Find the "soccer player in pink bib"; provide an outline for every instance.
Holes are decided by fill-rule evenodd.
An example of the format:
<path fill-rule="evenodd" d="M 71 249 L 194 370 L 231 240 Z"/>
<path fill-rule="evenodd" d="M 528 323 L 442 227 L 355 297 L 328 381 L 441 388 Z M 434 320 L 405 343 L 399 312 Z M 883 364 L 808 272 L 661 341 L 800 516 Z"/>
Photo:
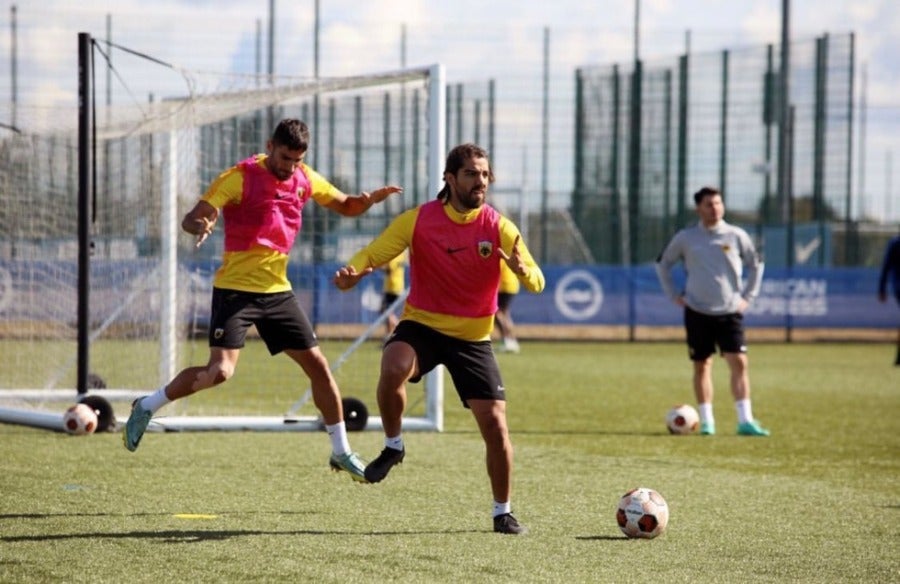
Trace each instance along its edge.
<path fill-rule="evenodd" d="M 364 464 L 350 448 L 343 416 L 341 395 L 309 320 L 295 297 L 287 277 L 288 255 L 300 230 L 303 206 L 310 200 L 342 215 L 356 217 L 391 195 L 403 191 L 399 186 L 388 186 L 354 196 L 344 194 L 304 162 L 310 138 L 306 123 L 296 119 L 285 119 L 278 124 L 267 144 L 267 153 L 255 155 L 240 162 L 220 175 L 182 221 L 183 230 L 197 237 L 198 247 L 212 232 L 221 211 L 224 220 L 224 252 L 221 265 L 214 277 L 209 338 L 210 353 L 207 365 L 187 367 L 154 393 L 136 401 L 123 431 L 124 444 L 130 452 L 136 449 L 154 413 L 170 402 L 225 382 L 233 375 L 249 327 L 253 324 L 272 355 L 283 352 L 300 366 L 310 381 L 314 403 L 320 411 L 332 444 L 331 468 L 348 472 L 354 480 L 365 483 Z"/>
<path fill-rule="evenodd" d="M 527 290 L 536 293 L 544 290 L 545 278 L 523 242 L 517 226 L 486 203 L 488 187 L 495 180 L 486 151 L 473 144 L 461 144 L 449 152 L 444 172 L 445 185 L 436 199 L 400 214 L 377 238 L 335 273 L 334 284 L 343 291 L 353 287 L 365 276 L 408 248 L 410 265 L 410 290 L 397 326 L 385 345 L 377 389 L 378 403 L 385 434 L 384 450 L 365 470 L 366 479 L 373 483 L 383 480 L 393 466 L 404 461 L 405 451 L 400 424 L 407 400 L 405 383 L 416 382 L 441 363 L 448 369 L 463 406 L 471 410 L 485 443 L 487 468 L 493 496 L 493 530 L 498 533 L 519 534 L 526 530 L 512 514 L 510 501 L 513 454 L 506 418 L 505 390 L 490 339 L 496 313 L 501 261 L 506 263 Z"/>

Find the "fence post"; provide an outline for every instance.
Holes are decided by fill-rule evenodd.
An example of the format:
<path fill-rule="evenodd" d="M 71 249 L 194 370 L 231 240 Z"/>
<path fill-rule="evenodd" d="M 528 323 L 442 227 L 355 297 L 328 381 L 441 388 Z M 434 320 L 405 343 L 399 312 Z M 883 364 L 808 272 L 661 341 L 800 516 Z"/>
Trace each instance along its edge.
<path fill-rule="evenodd" d="M 683 227 L 687 220 L 686 215 L 685 202 L 687 195 L 687 189 L 688 133 L 689 68 L 689 56 L 685 54 L 679 58 L 679 74 L 678 151 L 677 186 L 676 190 L 677 202 L 677 227 Z"/>

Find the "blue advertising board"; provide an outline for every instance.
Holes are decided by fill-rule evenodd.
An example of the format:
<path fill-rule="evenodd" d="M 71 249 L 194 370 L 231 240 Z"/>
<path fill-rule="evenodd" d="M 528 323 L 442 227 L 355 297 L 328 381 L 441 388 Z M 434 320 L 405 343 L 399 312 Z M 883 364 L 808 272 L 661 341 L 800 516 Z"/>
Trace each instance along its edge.
<path fill-rule="evenodd" d="M 547 286 L 542 294 L 519 293 L 514 302 L 513 313 L 516 321 L 523 324 L 671 326 L 682 324 L 682 310 L 664 295 L 652 264 L 632 268 L 604 266 L 551 266 L 543 268 Z M 900 311 L 895 303 L 879 303 L 877 296 L 877 270 L 869 268 L 798 268 L 766 268 L 759 296 L 748 310 L 744 324 L 750 327 L 847 328 L 893 328 L 900 325 Z M 369 322 L 377 317 L 380 300 L 381 280 L 378 272 L 361 282 L 357 290 L 337 293 L 329 281 L 337 266 L 333 266 L 320 273 L 317 297 L 321 299 L 320 322 Z M 682 284 L 684 275 L 676 268 L 675 281 Z"/>
<path fill-rule="evenodd" d="M 621 267 L 585 265 L 543 267 L 547 286 L 542 294 L 519 293 L 512 306 L 515 320 L 521 324 L 668 326 L 681 325 L 683 311 L 664 296 L 653 266 Z M 877 295 L 878 270 L 870 268 L 780 268 L 766 268 L 759 296 L 749 309 L 744 323 L 749 327 L 842 328 L 894 328 L 900 326 L 900 309 L 895 302 L 879 303 Z M 0 319 L 74 322 L 77 311 L 77 264 L 72 261 L 0 261 Z M 296 295 L 312 320 L 318 324 L 370 323 L 377 318 L 381 303 L 382 272 L 376 271 L 352 291 L 340 292 L 331 283 L 338 264 L 324 264 L 313 268 L 309 266 L 291 266 L 289 273 Z M 120 261 L 92 263 L 92 320 L 106 320 L 105 312 L 121 312 L 126 318 L 152 320 L 159 309 L 158 277 L 152 264 L 144 260 Z M 207 312 L 213 272 L 208 265 L 182 265 L 179 271 L 179 294 L 191 296 L 191 309 L 180 311 L 179 318 L 201 320 Z M 683 271 L 675 270 L 675 284 L 683 283 Z"/>

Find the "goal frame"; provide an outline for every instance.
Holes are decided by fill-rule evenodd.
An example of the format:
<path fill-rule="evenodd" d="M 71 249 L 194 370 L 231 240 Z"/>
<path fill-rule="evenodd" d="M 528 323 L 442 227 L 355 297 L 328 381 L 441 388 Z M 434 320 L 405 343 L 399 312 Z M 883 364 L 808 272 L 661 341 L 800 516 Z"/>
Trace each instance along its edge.
<path fill-rule="evenodd" d="M 13 389 L 0 391 L 0 422 L 18 424 L 63 431 L 62 413 L 3 406 L 3 400 L 14 400 L 40 404 L 77 401 L 89 395 L 98 395 L 110 401 L 131 401 L 151 392 L 117 388 L 93 390 L 89 387 L 89 370 L 91 343 L 90 327 L 90 230 L 95 138 L 92 79 L 93 75 L 92 36 L 88 33 L 78 33 L 78 271 L 77 362 L 76 387 L 72 389 Z M 163 227 L 159 280 L 161 304 L 159 315 L 159 384 L 167 383 L 176 375 L 177 320 L 176 307 L 178 262 L 177 251 L 177 194 L 178 132 L 184 128 L 168 130 L 168 159 L 163 162 L 163 184 L 160 223 Z M 147 431 L 317 431 L 323 428 L 318 416 L 297 416 L 290 411 L 281 416 L 251 415 L 192 416 L 186 415 L 154 417 Z M 442 182 L 446 131 L 445 124 L 445 69 L 440 63 L 427 66 L 362 76 L 368 79 L 400 79 L 427 74 L 428 118 L 427 182 L 428 192 L 437 193 Z M 411 431 L 442 431 L 444 369 L 440 366 L 425 376 L 425 417 L 403 417 L 403 429 Z M 383 428 L 380 417 L 370 415 L 364 430 L 379 430 Z M 384 313 L 363 334 L 363 341 L 387 317 Z M 321 91 L 340 86 L 340 80 L 325 80 Z"/>

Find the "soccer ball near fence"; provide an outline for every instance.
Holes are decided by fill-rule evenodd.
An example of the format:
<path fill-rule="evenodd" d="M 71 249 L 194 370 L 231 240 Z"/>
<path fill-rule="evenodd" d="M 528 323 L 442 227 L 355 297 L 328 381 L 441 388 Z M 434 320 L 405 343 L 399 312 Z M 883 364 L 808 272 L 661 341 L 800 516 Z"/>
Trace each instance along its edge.
<path fill-rule="evenodd" d="M 64 428 L 69 434 L 76 435 L 84 435 L 91 434 L 96 430 L 98 423 L 98 419 L 97 415 L 93 409 L 84 403 L 79 403 L 68 408 L 63 417 Z"/>
<path fill-rule="evenodd" d="M 652 539 L 665 532 L 669 516 L 668 506 L 664 498 L 654 489 L 639 487 L 629 491 L 620 499 L 616 514 L 617 523 L 622 532 L 629 538 L 639 538 Z"/>
<path fill-rule="evenodd" d="M 689 405 L 684 404 L 675 406 L 667 412 L 666 421 L 666 425 L 670 433 L 683 435 L 692 433 L 696 431 L 699 425 L 699 416 L 697 410 Z"/>

